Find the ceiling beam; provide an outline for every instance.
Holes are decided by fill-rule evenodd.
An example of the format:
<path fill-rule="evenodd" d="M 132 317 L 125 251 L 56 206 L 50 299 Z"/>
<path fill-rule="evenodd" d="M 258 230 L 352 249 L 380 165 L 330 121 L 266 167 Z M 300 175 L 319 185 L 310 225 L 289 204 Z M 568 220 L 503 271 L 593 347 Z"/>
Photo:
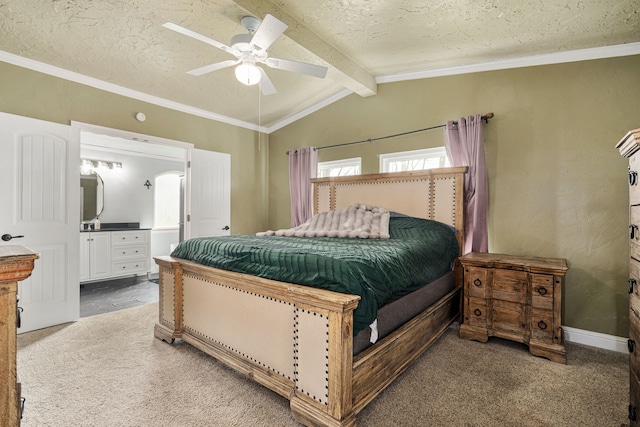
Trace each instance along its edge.
<path fill-rule="evenodd" d="M 327 76 L 348 89 L 364 97 L 375 95 L 377 91 L 377 84 L 374 76 L 357 64 L 352 61 L 341 52 L 320 38 L 303 24 L 287 13 L 269 1 L 251 0 L 232 0 L 239 6 L 244 9 L 250 14 L 262 20 L 267 13 L 274 16 L 289 26 L 284 35 L 320 58 L 330 65 Z"/>

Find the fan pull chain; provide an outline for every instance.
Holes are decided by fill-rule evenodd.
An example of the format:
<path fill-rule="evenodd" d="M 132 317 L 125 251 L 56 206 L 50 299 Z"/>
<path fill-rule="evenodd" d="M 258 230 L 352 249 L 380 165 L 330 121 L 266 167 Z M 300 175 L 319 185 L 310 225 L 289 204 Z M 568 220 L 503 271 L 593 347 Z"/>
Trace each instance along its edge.
<path fill-rule="evenodd" d="M 259 95 L 258 104 L 258 129 L 259 146 L 258 148 L 260 153 L 261 149 L 261 142 L 262 138 L 261 131 L 261 104 L 262 94 L 260 90 L 258 90 L 258 97 Z"/>

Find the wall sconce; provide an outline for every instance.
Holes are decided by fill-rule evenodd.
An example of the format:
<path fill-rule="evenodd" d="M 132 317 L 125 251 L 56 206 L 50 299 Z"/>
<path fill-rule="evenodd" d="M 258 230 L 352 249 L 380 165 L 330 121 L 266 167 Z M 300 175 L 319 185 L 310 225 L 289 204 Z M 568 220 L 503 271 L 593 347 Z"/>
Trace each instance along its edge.
<path fill-rule="evenodd" d="M 99 160 L 82 159 L 81 172 L 82 175 L 88 175 L 96 171 L 109 169 L 114 170 L 122 169 L 122 163 L 118 162 L 103 161 Z"/>
<path fill-rule="evenodd" d="M 152 185 L 149 180 L 146 180 L 146 181 L 143 185 L 147 187 L 148 191 Z"/>

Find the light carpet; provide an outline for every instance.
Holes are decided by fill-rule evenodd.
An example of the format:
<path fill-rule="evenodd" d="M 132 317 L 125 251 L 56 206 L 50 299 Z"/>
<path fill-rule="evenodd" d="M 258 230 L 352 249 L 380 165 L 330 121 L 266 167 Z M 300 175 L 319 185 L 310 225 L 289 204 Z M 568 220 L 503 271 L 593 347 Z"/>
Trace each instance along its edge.
<path fill-rule="evenodd" d="M 23 334 L 18 337 L 18 371 L 26 403 L 22 427 L 106 426 L 165 426 L 298 426 L 290 414 L 287 400 L 233 371 L 196 349 L 179 341 L 171 345 L 153 338 L 153 327 L 157 317 L 157 302 L 119 311 L 81 319 L 77 322 Z M 530 355 L 525 345 L 493 338 L 486 344 L 459 339 L 453 326 L 399 378 L 357 416 L 358 426 L 446 426 L 465 427 L 502 426 L 535 427 L 544 426 L 617 427 L 627 422 L 628 388 L 628 355 L 567 343 L 568 365 L 563 365 Z"/>

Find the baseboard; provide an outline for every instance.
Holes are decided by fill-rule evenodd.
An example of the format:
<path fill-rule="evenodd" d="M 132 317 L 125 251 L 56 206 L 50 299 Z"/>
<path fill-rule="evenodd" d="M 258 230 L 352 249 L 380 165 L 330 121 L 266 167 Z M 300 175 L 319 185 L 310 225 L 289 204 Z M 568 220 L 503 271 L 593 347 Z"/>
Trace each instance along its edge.
<path fill-rule="evenodd" d="M 627 342 L 627 338 L 604 334 L 586 330 L 563 326 L 564 337 L 565 341 L 576 343 L 623 353 L 628 353 Z"/>

